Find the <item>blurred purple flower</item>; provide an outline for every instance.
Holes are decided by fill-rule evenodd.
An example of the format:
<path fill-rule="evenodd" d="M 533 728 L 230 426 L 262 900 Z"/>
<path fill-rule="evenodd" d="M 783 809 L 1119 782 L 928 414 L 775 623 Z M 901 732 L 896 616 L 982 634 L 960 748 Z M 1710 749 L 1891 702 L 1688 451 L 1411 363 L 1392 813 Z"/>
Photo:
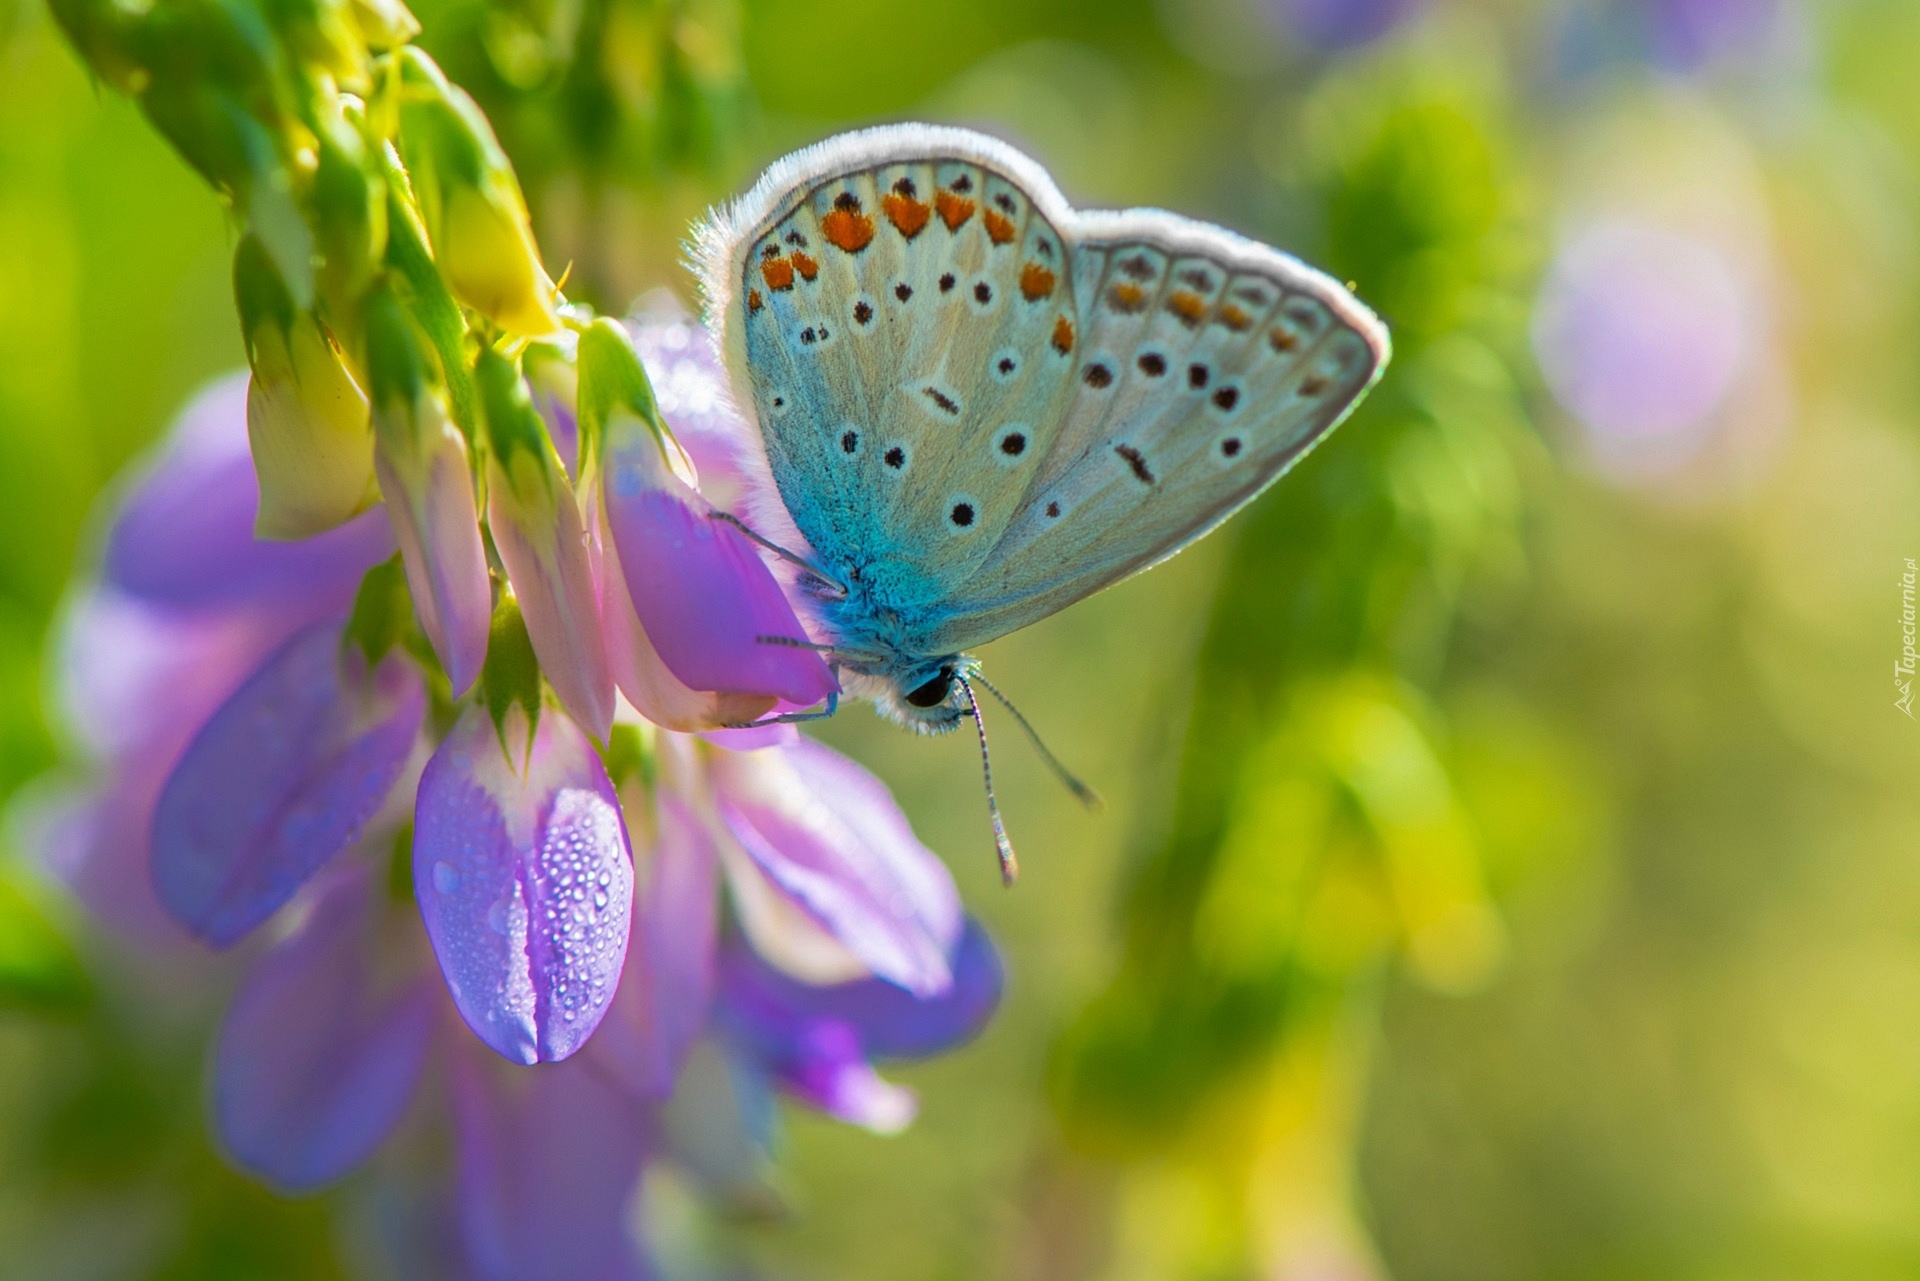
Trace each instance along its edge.
<path fill-rule="evenodd" d="M 1421 7 L 1423 0 L 1264 0 L 1267 13 L 1278 26 L 1308 46 L 1323 51 L 1334 52 L 1356 48 L 1380 39 L 1410 17 Z"/>
<path fill-rule="evenodd" d="M 1558 76 L 1570 80 L 1623 66 L 1643 65 L 1677 75 L 1693 75 L 1729 61 L 1751 61 L 1777 74 L 1803 60 L 1804 27 L 1790 0 L 1571 0 L 1563 5 L 1553 24 L 1553 59 Z"/>
<path fill-rule="evenodd" d="M 369 960 L 375 889 L 365 868 L 351 867 L 318 890 L 303 927 L 264 956 L 234 999 L 219 1038 L 214 1067 L 214 1111 L 217 1130 L 235 1161 L 289 1192 L 317 1188 L 344 1175 L 371 1155 L 404 1113 L 424 1066 L 439 1005 L 426 975 L 416 972 L 388 995 L 377 992 Z"/>
<path fill-rule="evenodd" d="M 346 649 L 338 623 L 308 627 L 275 654 L 208 720 L 173 770 L 154 809 L 151 871 L 162 901 L 183 926 L 215 947 L 230 946 L 282 907 L 311 875 L 354 842 L 387 800 L 413 752 L 426 704 L 419 672 L 396 654 L 369 672 L 359 652 Z"/>
<path fill-rule="evenodd" d="M 769 1076 L 788 1093 L 843 1120 L 881 1132 L 895 1132 L 911 1121 L 915 1106 L 912 1094 L 881 1079 L 873 1068 L 873 1059 L 924 1059 L 966 1042 L 982 1029 L 998 1005 L 1004 976 L 996 953 L 979 926 L 969 922 L 948 959 L 953 980 L 939 996 L 919 999 L 893 984 L 875 978 L 824 986 L 803 983 L 775 969 L 749 948 L 735 943 L 721 952 L 716 1022 L 727 1043 L 751 1066 Z"/>
<path fill-rule="evenodd" d="M 1781 0 L 1646 0 L 1644 6 L 1652 55 L 1658 64 L 1682 71 L 1702 65 L 1724 54 L 1753 46 L 1780 18 Z"/>
<path fill-rule="evenodd" d="M 1727 256 L 1713 243 L 1644 222 L 1617 220 L 1595 224 L 1566 241 L 1552 266 L 1535 305 L 1532 332 L 1534 350 L 1553 396 L 1605 447 L 1625 442 L 1689 437 L 1702 431 L 1725 402 L 1750 351 L 1752 307 Z"/>

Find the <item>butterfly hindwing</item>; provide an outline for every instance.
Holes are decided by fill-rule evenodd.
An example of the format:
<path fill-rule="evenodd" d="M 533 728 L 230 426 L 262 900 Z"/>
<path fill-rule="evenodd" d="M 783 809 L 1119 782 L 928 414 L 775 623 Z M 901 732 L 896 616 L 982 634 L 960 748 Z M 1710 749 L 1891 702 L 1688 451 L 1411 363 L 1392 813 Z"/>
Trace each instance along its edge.
<path fill-rule="evenodd" d="M 1259 493 L 1333 428 L 1377 376 L 1386 354 L 1382 331 L 1339 286 L 1277 254 L 1213 228 L 1158 211 L 1101 217 L 1103 236 L 1078 244 L 1075 269 L 1083 327 L 1076 396 L 1050 454 L 997 547 L 952 598 L 950 619 L 926 642 L 934 649 L 961 649 L 1016 629 L 1173 554 Z"/>

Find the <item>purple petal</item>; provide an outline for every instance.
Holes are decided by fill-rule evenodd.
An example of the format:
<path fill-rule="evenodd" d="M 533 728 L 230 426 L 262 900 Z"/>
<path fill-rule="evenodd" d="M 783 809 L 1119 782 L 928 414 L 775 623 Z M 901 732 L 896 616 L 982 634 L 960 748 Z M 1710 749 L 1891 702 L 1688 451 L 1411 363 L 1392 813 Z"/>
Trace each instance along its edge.
<path fill-rule="evenodd" d="M 459 1063 L 453 1082 L 459 1152 L 458 1185 L 460 1233 L 471 1271 L 486 1281 L 640 1281 L 651 1273 L 626 1228 L 626 1209 L 650 1144 L 648 1113 L 583 1062 L 545 1066 L 505 1082 L 485 1064 Z"/>
<path fill-rule="evenodd" d="M 106 541 L 105 578 L 135 597 L 195 609 L 264 603 L 299 610 L 299 622 L 344 610 L 364 570 L 392 554 L 394 543 L 387 520 L 370 511 L 327 533 L 297 542 L 262 542 L 252 536 L 260 496 L 249 452 L 245 407 L 247 376 L 242 372 L 222 379 L 199 394 L 183 413 L 152 466 L 127 495 Z"/>
<path fill-rule="evenodd" d="M 435 996 L 427 980 L 418 978 L 384 1000 L 377 995 L 366 962 L 374 893 L 364 869 L 355 867 L 324 892 L 303 928 L 264 956 L 234 1000 L 221 1033 L 214 1068 L 214 1115 L 220 1138 L 237 1163 L 287 1192 L 311 1190 L 341 1177 L 372 1155 L 406 1110 L 422 1070 L 431 1038 Z"/>
<path fill-rule="evenodd" d="M 396 654 L 367 676 L 354 653 L 343 652 L 338 624 L 321 624 L 297 635 L 237 691 L 196 736 L 163 788 L 154 812 L 151 874 L 162 901 L 185 928 L 216 947 L 228 946 L 270 916 L 319 868 L 358 837 L 365 823 L 380 811 L 412 753 L 424 709 L 424 693 L 416 669 Z"/>
<path fill-rule="evenodd" d="M 414 853 L 415 890 L 433 947 L 459 1010 L 475 1034 L 505 1058 L 523 1064 L 565 1059 L 579 1049 L 599 1024 L 615 992 L 627 948 L 633 900 L 632 861 L 616 795 L 598 757 L 581 731 L 561 714 L 542 715 L 529 752 L 523 715 L 513 708 L 506 722 L 511 761 L 486 710 L 470 706 L 428 763 L 418 791 Z"/>
<path fill-rule="evenodd" d="M 997 1007 L 1003 980 L 999 961 L 983 930 L 970 922 L 952 959 L 955 982 L 944 996 L 923 1000 L 878 979 L 823 986 L 801 983 L 774 969 L 744 945 L 724 948 L 714 1022 L 731 1047 L 792 1095 L 839 1118 L 884 1133 L 896 1132 L 910 1121 L 915 1108 L 912 1094 L 883 1080 L 874 1070 L 869 1059 L 922 1057 L 950 1049 L 977 1034 Z"/>
<path fill-rule="evenodd" d="M 450 422 L 420 425 L 424 439 L 418 456 L 401 456 L 383 447 L 376 450 L 376 471 L 403 559 L 416 614 L 450 680 L 454 697 L 462 696 L 478 676 L 485 658 L 492 613 L 492 595 L 465 444 Z"/>
<path fill-rule="evenodd" d="M 664 1098 L 671 1093 L 684 1059 L 706 1022 L 714 977 L 714 956 L 718 910 L 717 856 L 712 837 L 678 798 L 664 788 L 658 794 L 657 834 L 646 860 L 646 880 L 636 899 L 636 914 L 619 991 L 592 1045 L 598 1062 L 642 1097 Z"/>
<path fill-rule="evenodd" d="M 67 884 L 94 914 L 113 928 L 155 947 L 181 944 L 187 939 L 157 898 L 148 864 L 153 810 L 160 790 L 193 737 L 221 705 L 299 627 L 299 619 L 271 609 L 190 613 L 145 601 L 107 585 L 80 594 L 57 627 L 57 689 L 61 710 L 90 756 L 104 767 L 99 783 L 15 804 L 24 839 L 44 865 Z"/>
<path fill-rule="evenodd" d="M 602 559 L 598 574 L 601 592 L 601 614 L 610 664 L 620 690 L 646 720 L 667 729 L 686 732 L 752 722 L 772 709 L 777 701 L 774 696 L 692 690 L 678 680 L 661 659 L 636 614 L 616 552 L 604 528 L 605 513 L 596 506 L 596 530 Z"/>
<path fill-rule="evenodd" d="M 816 742 L 803 739 L 789 747 L 716 755 L 713 765 L 716 807 L 728 830 L 765 877 L 877 975 L 923 997 L 942 993 L 952 981 L 946 955 L 960 935 L 963 921 L 957 892 L 944 864 L 920 843 L 884 785 L 858 765 Z"/>
<path fill-rule="evenodd" d="M 795 725 L 787 723 L 758 726 L 751 728 L 708 730 L 700 732 L 700 737 L 718 747 L 734 752 L 753 751 L 765 748 L 790 746 L 800 741 L 801 736 Z"/>
<path fill-rule="evenodd" d="M 852 1028 L 864 1054 L 883 1059 L 919 1059 L 945 1052 L 977 1036 L 996 1010 L 1003 991 L 1004 972 L 996 951 L 979 923 L 969 920 L 950 959 L 955 981 L 942 996 L 920 999 L 892 984 L 873 979 L 830 985 L 807 984 L 780 972 L 744 945 L 728 946 L 721 951 L 715 1018 L 731 1040 L 763 1061 L 778 1064 L 794 1053 L 808 1025 L 825 1021 Z"/>
<path fill-rule="evenodd" d="M 806 635 L 774 577 L 751 542 L 737 528 L 711 517 L 709 507 L 647 457 L 654 444 L 645 440 L 610 457 L 603 491 L 610 531 L 631 600 L 649 639 L 672 674 L 689 689 L 772 695 L 804 706 L 819 702 L 838 688 L 819 654 L 762 639 L 806 640 Z"/>
<path fill-rule="evenodd" d="M 632 327 L 633 344 L 644 365 L 662 415 L 697 470 L 701 495 L 722 510 L 740 512 L 750 504 L 752 446 L 750 437 L 727 392 L 725 377 L 705 330 L 680 314 L 668 319 L 653 317 L 639 319 Z"/>

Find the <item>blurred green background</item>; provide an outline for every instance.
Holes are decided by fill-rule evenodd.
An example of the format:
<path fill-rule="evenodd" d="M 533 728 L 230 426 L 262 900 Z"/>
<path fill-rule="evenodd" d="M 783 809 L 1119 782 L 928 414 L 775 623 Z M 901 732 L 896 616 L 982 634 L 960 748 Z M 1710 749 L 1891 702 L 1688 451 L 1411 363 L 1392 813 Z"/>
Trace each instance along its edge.
<path fill-rule="evenodd" d="M 1366 1281 L 1872 1278 L 1920 1275 L 1920 725 L 1895 706 L 1902 575 L 1920 542 L 1920 7 L 1900 0 L 1000 0 L 925 8 L 865 0 L 430 0 L 422 43 L 483 102 L 521 172 L 549 264 L 603 310 L 663 285 L 691 299 L 679 248 L 688 220 L 784 151 L 850 125 L 916 117 L 983 126 L 1032 151 L 1081 205 L 1165 205 L 1277 243 L 1351 281 L 1396 332 L 1389 378 L 1330 443 L 1224 531 L 1164 567 L 985 650 L 989 672 L 1110 803 L 1085 816 L 1004 729 L 996 756 L 1024 879 L 999 889 L 969 740 L 909 740 L 858 710 L 821 731 L 888 779 L 1008 954 L 1010 999 L 976 1046 L 898 1075 L 922 1093 L 921 1121 L 886 1140 L 792 1111 L 782 1119 L 779 1213 L 740 1214 L 655 1186 L 644 1210 L 678 1274 L 794 1278 Z M 0 789 L 11 791 L 56 763 L 61 728 L 46 721 L 44 640 L 69 575 L 86 562 L 89 504 L 202 380 L 239 364 L 224 211 L 127 103 L 92 86 L 36 0 L 0 0 Z M 200 1135 L 203 1040 L 216 1000 L 156 1022 L 116 980 L 125 961 L 28 868 L 12 865 L 0 902 L 0 1277 L 352 1276 L 347 1224 L 366 1209 L 355 1189 L 284 1203 L 225 1171 Z"/>

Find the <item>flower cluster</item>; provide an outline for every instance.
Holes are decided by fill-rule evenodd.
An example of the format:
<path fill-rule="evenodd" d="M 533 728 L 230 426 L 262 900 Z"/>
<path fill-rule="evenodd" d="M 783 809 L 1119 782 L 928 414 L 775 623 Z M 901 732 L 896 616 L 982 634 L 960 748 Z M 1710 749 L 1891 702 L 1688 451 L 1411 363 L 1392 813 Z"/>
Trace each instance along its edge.
<path fill-rule="evenodd" d="M 939 860 L 920 844 L 882 784 L 855 764 L 784 726 L 725 727 L 828 695 L 832 676 L 810 650 L 753 644 L 754 635 L 800 635 L 788 600 L 744 534 L 709 515 L 707 492 L 735 499 L 749 484 L 745 447 L 702 334 L 681 319 L 654 319 L 632 336 L 607 320 L 583 326 L 574 349 L 528 349 L 529 383 L 502 358 L 482 352 L 474 376 L 486 432 L 485 526 L 445 424 L 418 454 L 419 492 L 300 542 L 261 542 L 246 425 L 261 379 L 225 379 L 199 396 L 113 518 L 100 575 L 76 596 L 62 642 L 64 696 L 95 771 L 46 829 L 47 857 L 101 917 L 157 946 L 236 948 L 248 968 L 217 1040 L 213 1122 L 234 1161 L 288 1191 L 328 1184 L 371 1157 L 426 1090 L 453 1124 L 458 1154 L 450 1247 L 470 1274 L 507 1279 L 629 1276 L 637 1266 L 623 1211 L 640 1171 L 676 1142 L 658 1119 L 697 1041 L 710 1040 L 750 1091 L 769 1087 L 883 1133 L 911 1119 L 912 1097 L 874 1072 L 875 1058 L 927 1056 L 971 1036 L 998 1002 L 999 964 Z M 427 421 L 432 405 L 376 363 L 372 414 Z"/>

